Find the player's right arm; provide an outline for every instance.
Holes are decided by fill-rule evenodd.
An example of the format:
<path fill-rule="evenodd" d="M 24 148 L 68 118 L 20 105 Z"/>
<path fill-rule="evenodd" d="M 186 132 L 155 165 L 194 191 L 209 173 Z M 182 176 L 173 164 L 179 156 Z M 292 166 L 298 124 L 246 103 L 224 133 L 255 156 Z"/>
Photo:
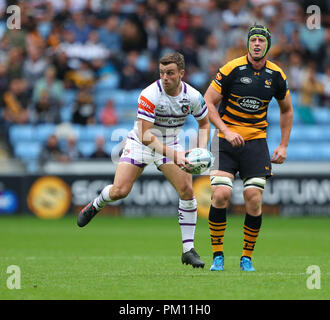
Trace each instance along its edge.
<path fill-rule="evenodd" d="M 184 168 L 189 171 L 189 169 L 186 165 L 190 162 L 186 159 L 184 151 L 177 151 L 170 147 L 162 143 L 151 131 L 153 127 L 153 122 L 148 121 L 140 118 L 139 117 L 137 122 L 138 128 L 138 135 L 141 142 L 146 146 L 147 146 L 154 151 L 167 157 L 172 159 L 177 165 Z"/>
<path fill-rule="evenodd" d="M 211 84 L 204 95 L 204 99 L 208 109 L 210 122 L 219 130 L 222 132 L 225 138 L 233 147 L 237 147 L 244 146 L 245 142 L 241 135 L 230 130 L 222 120 L 219 114 L 216 106 L 219 104 L 223 97 Z"/>

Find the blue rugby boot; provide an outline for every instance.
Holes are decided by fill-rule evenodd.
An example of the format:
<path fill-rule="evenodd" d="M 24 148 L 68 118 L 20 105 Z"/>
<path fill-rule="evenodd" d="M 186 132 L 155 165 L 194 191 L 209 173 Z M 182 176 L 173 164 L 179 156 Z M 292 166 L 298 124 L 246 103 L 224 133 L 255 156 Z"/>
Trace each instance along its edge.
<path fill-rule="evenodd" d="M 213 260 L 212 267 L 211 265 L 210 271 L 223 271 L 224 269 L 224 256 L 222 255 L 218 255 L 220 256 L 216 256 Z"/>
<path fill-rule="evenodd" d="M 240 269 L 243 271 L 256 271 L 253 266 L 252 263 L 251 259 L 247 257 L 243 257 L 245 256 L 241 257 L 240 264 Z"/>

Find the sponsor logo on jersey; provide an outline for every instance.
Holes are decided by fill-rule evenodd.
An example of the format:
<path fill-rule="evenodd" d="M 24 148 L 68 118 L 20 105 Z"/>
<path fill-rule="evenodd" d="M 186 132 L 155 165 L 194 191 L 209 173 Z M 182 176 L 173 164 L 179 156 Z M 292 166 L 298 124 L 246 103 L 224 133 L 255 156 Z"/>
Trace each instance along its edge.
<path fill-rule="evenodd" d="M 219 71 L 216 76 L 216 80 L 220 81 L 222 78 L 221 74 Z"/>
<path fill-rule="evenodd" d="M 252 79 L 248 77 L 243 77 L 239 80 L 243 83 L 246 84 L 251 84 L 252 83 Z"/>
<path fill-rule="evenodd" d="M 255 112 L 259 110 L 263 105 L 263 103 L 259 98 L 247 96 L 248 97 L 242 97 L 237 100 L 239 107 L 246 111 L 253 112 Z"/>
<path fill-rule="evenodd" d="M 272 79 L 269 79 L 265 80 L 265 86 L 266 88 L 270 88 L 270 87 L 272 83 Z"/>

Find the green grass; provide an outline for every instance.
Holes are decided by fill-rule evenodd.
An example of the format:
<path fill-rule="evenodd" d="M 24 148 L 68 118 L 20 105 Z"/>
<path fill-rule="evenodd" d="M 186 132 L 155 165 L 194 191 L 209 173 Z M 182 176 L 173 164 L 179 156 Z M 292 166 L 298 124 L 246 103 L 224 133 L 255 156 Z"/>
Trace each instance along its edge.
<path fill-rule="evenodd" d="M 86 227 L 81 229 L 76 226 L 75 216 L 68 216 L 59 220 L 41 220 L 31 216 L 0 217 L 0 299 L 100 299 L 123 300 L 134 299 L 151 300 L 170 300 L 269 299 L 330 299 L 330 221 L 326 218 L 296 218 L 288 219 L 264 216 L 262 229 L 257 242 L 253 260 L 257 271 L 253 273 L 244 273 L 239 270 L 239 262 L 242 246 L 242 233 L 243 217 L 228 216 L 224 245 L 225 261 L 225 272 L 209 272 L 212 257 L 207 220 L 199 219 L 197 224 L 195 247 L 206 263 L 205 269 L 197 269 L 181 264 L 181 235 L 176 218 L 113 218 L 98 216 Z M 305 270 L 311 265 L 318 265 L 321 270 L 321 289 L 309 290 L 306 285 L 308 275 Z M 18 265 L 21 271 L 21 290 L 9 290 L 6 285 L 8 277 L 7 268 L 11 265 Z"/>

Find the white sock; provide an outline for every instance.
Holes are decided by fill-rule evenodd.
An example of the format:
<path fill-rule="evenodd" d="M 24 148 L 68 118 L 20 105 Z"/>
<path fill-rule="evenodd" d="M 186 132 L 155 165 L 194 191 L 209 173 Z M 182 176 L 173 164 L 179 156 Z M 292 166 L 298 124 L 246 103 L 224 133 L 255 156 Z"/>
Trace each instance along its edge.
<path fill-rule="evenodd" d="M 102 192 L 100 193 L 98 197 L 95 198 L 93 202 L 93 206 L 99 211 L 100 210 L 108 204 L 108 203 L 113 201 L 110 197 L 110 189 L 111 189 L 113 185 L 107 185 L 107 186 L 103 188 Z"/>
<path fill-rule="evenodd" d="M 185 200 L 179 199 L 179 206 L 178 213 L 179 213 L 178 217 L 181 230 L 182 238 L 183 249 L 183 253 L 190 251 L 191 248 L 194 248 L 194 236 L 197 219 L 197 203 L 195 197 L 191 200 Z"/>

